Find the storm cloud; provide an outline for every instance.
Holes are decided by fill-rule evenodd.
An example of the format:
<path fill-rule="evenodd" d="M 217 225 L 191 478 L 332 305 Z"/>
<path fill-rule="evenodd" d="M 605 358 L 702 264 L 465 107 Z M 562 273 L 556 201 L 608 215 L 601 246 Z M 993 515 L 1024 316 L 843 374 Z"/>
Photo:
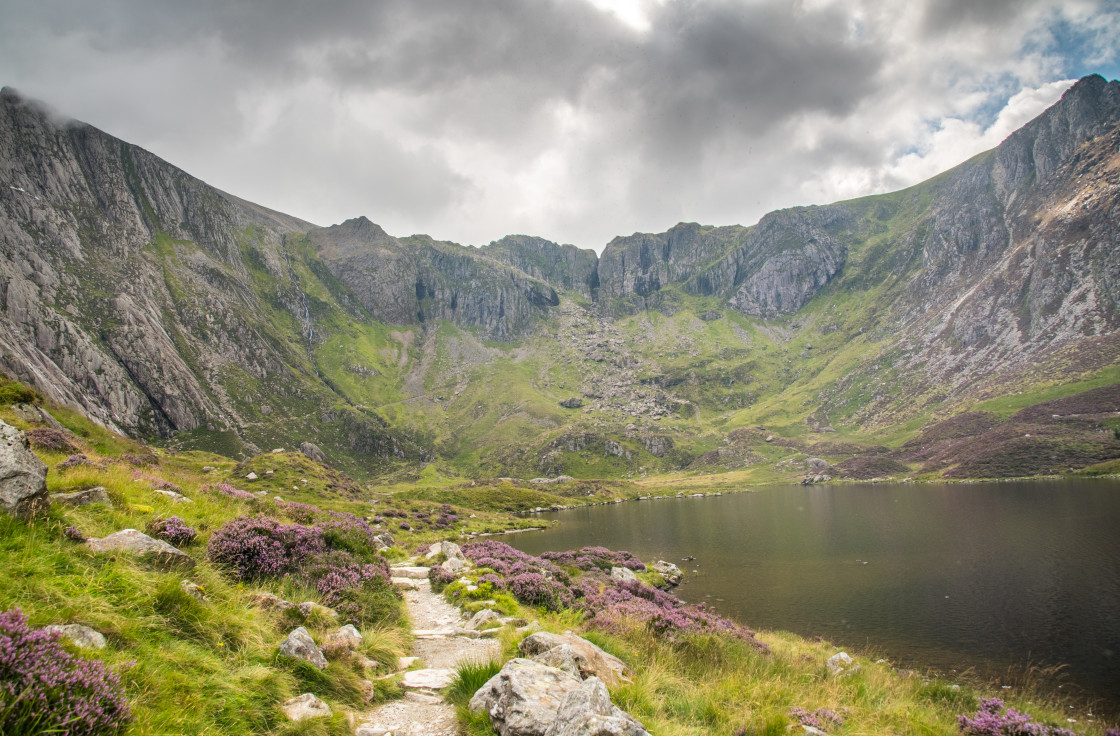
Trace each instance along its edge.
<path fill-rule="evenodd" d="M 1077 75 L 1094 71 L 1116 76 L 1120 15 L 1114 2 L 967 2 L 926 0 L 909 3 L 752 0 L 397 0 L 306 3 L 239 0 L 192 2 L 43 0 L 7 10 L 0 34 L 0 81 L 152 151 L 220 188 L 323 225 L 364 214 L 397 235 L 423 231 L 441 239 L 480 244 L 516 231 L 599 249 L 614 235 L 665 229 L 680 220 L 747 225 L 772 208 L 829 201 L 907 186 L 987 148 L 1057 99 Z"/>

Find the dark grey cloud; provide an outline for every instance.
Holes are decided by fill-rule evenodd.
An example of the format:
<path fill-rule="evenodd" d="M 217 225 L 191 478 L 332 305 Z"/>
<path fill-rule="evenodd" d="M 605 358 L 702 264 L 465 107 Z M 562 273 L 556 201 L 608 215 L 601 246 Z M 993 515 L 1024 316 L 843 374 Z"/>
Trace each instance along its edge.
<path fill-rule="evenodd" d="M 1088 27 L 1113 0 L 916 1 L 907 5 L 861 0 L 633 0 L 646 20 L 634 28 L 589 0 L 342 0 L 310 4 L 291 0 L 101 0 L 42 0 L 6 10 L 0 33 L 0 65 L 12 83 L 238 194 L 322 223 L 365 213 L 393 232 L 423 231 L 459 241 L 481 242 L 520 230 L 600 248 L 615 233 L 663 228 L 678 219 L 750 223 L 770 207 L 807 203 L 805 196 L 853 196 L 859 187 L 912 182 L 912 152 L 947 160 L 984 136 L 965 125 L 939 134 L 945 120 L 994 120 L 1012 93 L 1061 78 L 1062 59 L 1038 40 L 1055 17 Z M 1096 35 L 1106 52 L 1117 42 Z"/>

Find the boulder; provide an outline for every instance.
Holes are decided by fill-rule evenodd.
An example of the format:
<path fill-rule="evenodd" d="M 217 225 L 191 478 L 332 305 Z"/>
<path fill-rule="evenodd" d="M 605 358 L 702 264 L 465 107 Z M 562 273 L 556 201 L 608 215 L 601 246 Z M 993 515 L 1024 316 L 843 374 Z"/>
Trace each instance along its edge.
<path fill-rule="evenodd" d="M 106 638 L 102 634 L 87 626 L 75 624 L 67 624 L 65 625 L 51 625 L 44 627 L 44 631 L 58 634 L 77 646 L 89 649 L 103 649 L 106 645 Z"/>
<path fill-rule="evenodd" d="M 118 551 L 133 554 L 160 567 L 167 569 L 180 567 L 191 568 L 195 563 L 191 557 L 163 540 L 155 539 L 135 529 L 125 529 L 101 538 L 92 538 L 85 541 L 87 545 L 94 553 L 101 553 Z"/>
<path fill-rule="evenodd" d="M 395 543 L 395 541 L 391 535 L 387 533 L 383 533 L 375 535 L 374 540 L 378 547 L 378 551 L 391 548 Z"/>
<path fill-rule="evenodd" d="M 419 580 L 428 578 L 429 571 L 429 567 L 409 566 L 395 566 L 390 569 L 392 577 L 410 578 Z"/>
<path fill-rule="evenodd" d="M 58 493 L 50 494 L 50 498 L 52 502 L 66 505 L 77 506 L 85 506 L 97 503 L 102 503 L 112 506 L 111 501 L 104 487 L 98 486 L 96 487 L 68 493 Z"/>
<path fill-rule="evenodd" d="M 555 719 L 544 736 L 649 736 L 643 725 L 631 716 L 613 704 L 604 683 L 597 678 L 591 677 L 565 695 Z"/>
<path fill-rule="evenodd" d="M 856 664 L 851 656 L 842 651 L 830 657 L 825 663 L 831 675 L 836 676 L 848 676 L 860 671 L 860 665 Z"/>
<path fill-rule="evenodd" d="M 683 574 L 680 568 L 674 564 L 663 560 L 660 560 L 652 565 L 652 569 L 656 572 L 660 574 L 667 584 L 674 586 L 679 585 L 682 579 Z"/>
<path fill-rule="evenodd" d="M 484 609 L 477 612 L 464 627 L 465 629 L 477 631 L 485 627 L 486 624 L 492 621 L 500 621 L 502 615 L 491 609 Z"/>
<path fill-rule="evenodd" d="M 31 451 L 26 434 L 0 420 L 0 508 L 17 518 L 28 518 L 49 511 L 51 501 L 46 486 L 47 466 Z"/>
<path fill-rule="evenodd" d="M 570 397 L 572 398 L 565 399 L 558 402 L 561 407 L 572 409 L 580 408 L 584 405 L 582 399 L 578 397 Z"/>
<path fill-rule="evenodd" d="M 621 581 L 630 581 L 637 582 L 637 575 L 631 570 L 624 567 L 612 567 L 610 571 L 610 578 Z"/>
<path fill-rule="evenodd" d="M 304 440 L 299 446 L 299 451 L 307 457 L 319 463 L 326 463 L 326 457 L 322 450 L 315 444 Z"/>
<path fill-rule="evenodd" d="M 249 597 L 252 603 L 267 610 L 272 610 L 285 611 L 295 606 L 294 604 L 280 598 L 274 594 L 265 592 L 251 593 Z"/>
<path fill-rule="evenodd" d="M 279 654 L 307 662 L 321 670 L 327 668 L 327 660 L 306 629 L 301 626 L 292 631 L 279 647 Z"/>
<path fill-rule="evenodd" d="M 817 473 L 828 469 L 829 465 L 825 460 L 815 457 L 810 457 L 805 462 L 806 468 Z"/>
<path fill-rule="evenodd" d="M 455 573 L 469 566 L 465 560 L 459 558 L 449 558 L 439 565 L 442 569 L 448 572 Z"/>
<path fill-rule="evenodd" d="M 591 642 L 567 632 L 563 636 L 546 632 L 537 632 L 526 637 L 519 645 L 520 652 L 528 657 L 543 653 L 555 647 L 567 644 L 571 646 L 582 677 L 595 676 L 607 683 L 614 685 L 624 681 L 629 681 L 629 670 L 621 660 L 605 652 Z"/>
<path fill-rule="evenodd" d="M 193 503 L 192 499 L 185 496 L 180 493 L 174 491 L 162 489 L 158 489 L 151 491 L 155 494 L 163 496 L 172 502 L 177 504 L 188 503 Z"/>
<path fill-rule="evenodd" d="M 566 694 L 580 687 L 580 680 L 568 672 L 527 659 L 515 658 L 508 661 L 499 672 L 480 688 L 470 700 L 469 707 L 472 712 L 487 712 L 495 729 L 500 736 L 544 736 L 552 725 Z"/>
<path fill-rule="evenodd" d="M 311 693 L 305 693 L 294 698 L 285 701 L 281 709 L 285 716 L 292 721 L 301 721 L 312 718 L 329 717 L 333 715 L 329 706 Z"/>
<path fill-rule="evenodd" d="M 327 647 L 351 650 L 356 650 L 361 644 L 363 639 L 361 633 L 351 624 L 347 624 L 336 631 L 325 636 L 325 646 Z"/>

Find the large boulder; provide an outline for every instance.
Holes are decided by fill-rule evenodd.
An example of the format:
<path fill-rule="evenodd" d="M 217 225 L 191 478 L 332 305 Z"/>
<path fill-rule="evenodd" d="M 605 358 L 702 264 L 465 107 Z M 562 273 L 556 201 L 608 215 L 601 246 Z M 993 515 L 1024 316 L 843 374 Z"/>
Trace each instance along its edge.
<path fill-rule="evenodd" d="M 279 647 L 279 654 L 310 663 L 320 670 L 327 668 L 327 660 L 306 629 L 302 626 L 293 630 Z"/>
<path fill-rule="evenodd" d="M 635 582 L 638 580 L 636 575 L 633 570 L 625 567 L 612 567 L 610 571 L 610 576 L 612 579 L 624 582 Z"/>
<path fill-rule="evenodd" d="M 164 569 L 177 568 L 192 568 L 196 562 L 190 556 L 164 541 L 153 538 L 135 529 L 125 529 L 101 538 L 93 538 L 86 540 L 86 544 L 93 552 L 100 553 L 119 551 L 133 554 Z"/>
<path fill-rule="evenodd" d="M 520 652 L 526 656 L 535 659 L 535 655 L 541 655 L 552 649 L 566 644 L 571 646 L 575 660 L 583 677 L 595 676 L 612 686 L 629 680 L 629 669 L 620 659 L 605 652 L 594 644 L 569 632 L 559 635 L 546 632 L 537 632 L 523 639 L 519 646 Z"/>
<path fill-rule="evenodd" d="M 31 451 L 26 434 L 0 420 L 0 508 L 17 518 L 28 518 L 48 511 L 51 503 L 46 484 L 47 466 Z"/>
<path fill-rule="evenodd" d="M 606 687 L 598 678 L 590 677 L 577 688 L 566 693 L 555 718 L 545 736 L 649 736 L 643 725 L 631 716 L 613 704 Z"/>
<path fill-rule="evenodd" d="M 477 612 L 464 626 L 465 629 L 475 631 L 485 628 L 487 623 L 494 621 L 499 621 L 502 615 L 491 609 L 484 609 Z"/>
<path fill-rule="evenodd" d="M 580 679 L 567 672 L 528 659 L 516 658 L 508 661 L 499 672 L 479 689 L 468 704 L 472 712 L 487 712 L 495 729 L 500 736 L 544 736 L 552 725 L 566 695 L 580 686 Z"/>
<path fill-rule="evenodd" d="M 361 634 L 354 625 L 348 624 L 341 627 L 335 632 L 328 634 L 325 638 L 325 646 L 331 648 L 343 650 L 355 650 L 361 645 L 363 638 Z"/>

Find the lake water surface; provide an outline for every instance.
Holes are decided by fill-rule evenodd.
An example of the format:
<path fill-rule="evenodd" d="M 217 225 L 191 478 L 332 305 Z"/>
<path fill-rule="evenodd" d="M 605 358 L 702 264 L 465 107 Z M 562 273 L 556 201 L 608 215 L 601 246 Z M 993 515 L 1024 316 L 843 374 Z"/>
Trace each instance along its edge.
<path fill-rule="evenodd" d="M 672 560 L 687 573 L 676 594 L 690 602 L 704 601 L 748 626 L 822 636 L 842 646 L 868 647 L 905 666 L 933 667 L 946 673 L 972 667 L 991 678 L 1028 665 L 1067 665 L 1068 688 L 1079 687 L 1098 700 L 1103 711 L 1120 715 L 1120 480 L 1063 480 L 974 484 L 899 484 L 771 487 L 756 492 L 710 497 L 643 501 L 541 514 L 542 519 L 560 522 L 548 530 L 506 537 L 513 546 L 531 554 L 594 544 L 631 551 L 644 560 Z"/>

